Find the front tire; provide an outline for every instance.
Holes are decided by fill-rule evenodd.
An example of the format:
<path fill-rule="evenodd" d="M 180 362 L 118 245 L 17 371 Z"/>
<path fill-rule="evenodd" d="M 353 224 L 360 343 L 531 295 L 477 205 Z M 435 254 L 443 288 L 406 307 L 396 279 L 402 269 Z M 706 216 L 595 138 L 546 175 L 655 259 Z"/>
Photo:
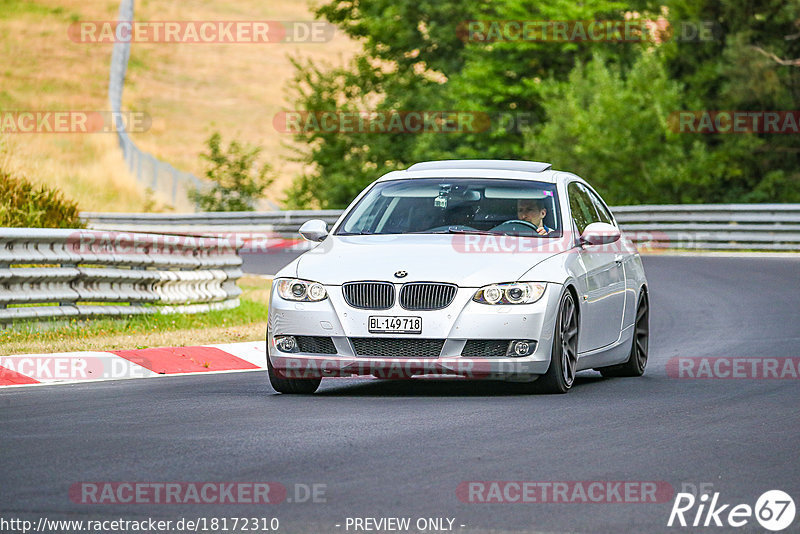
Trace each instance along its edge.
<path fill-rule="evenodd" d="M 603 377 L 637 377 L 643 375 L 648 360 L 649 340 L 649 300 L 646 291 L 642 290 L 638 301 L 633 336 L 632 345 L 628 360 L 622 364 L 596 369 L 601 373 Z"/>
<path fill-rule="evenodd" d="M 566 291 L 562 297 L 559 306 L 554 333 L 553 345 L 550 365 L 547 372 L 532 384 L 538 392 L 549 394 L 562 394 L 567 393 L 574 383 L 577 367 L 577 354 L 579 329 L 578 314 L 574 298 L 570 291 Z"/>
<path fill-rule="evenodd" d="M 273 389 L 278 393 L 291 394 L 313 394 L 318 388 L 321 382 L 322 377 L 308 378 L 291 378 L 287 377 L 272 365 L 268 348 L 267 353 L 267 365 L 269 381 Z M 269 334 L 266 341 L 269 343 Z"/>

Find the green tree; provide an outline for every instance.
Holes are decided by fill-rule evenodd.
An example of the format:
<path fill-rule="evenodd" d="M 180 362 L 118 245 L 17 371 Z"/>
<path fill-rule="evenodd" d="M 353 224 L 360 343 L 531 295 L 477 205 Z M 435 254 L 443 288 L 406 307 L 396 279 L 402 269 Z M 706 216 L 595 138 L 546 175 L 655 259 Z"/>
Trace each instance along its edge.
<path fill-rule="evenodd" d="M 491 36 L 491 25 L 485 24 L 482 31 L 472 36 L 467 31 L 462 70 L 452 77 L 447 88 L 449 103 L 461 109 L 485 112 L 496 119 L 500 115 L 525 118 L 527 123 L 538 124 L 545 120 L 545 109 L 542 102 L 542 82 L 552 79 L 564 80 L 576 63 L 590 59 L 593 53 L 602 53 L 607 57 L 623 64 L 629 64 L 640 46 L 636 43 L 623 43 L 556 39 L 552 29 L 544 34 L 542 39 L 480 39 Z M 622 20 L 629 7 L 627 2 L 608 0 L 590 0 L 579 2 L 568 0 L 507 0 L 499 2 L 486 3 L 474 17 L 478 21 L 563 21 Z M 532 159 L 525 145 L 525 135 L 530 130 L 517 124 L 505 129 L 496 120 L 489 131 L 455 136 L 433 136 L 420 140 L 415 156 L 419 159 L 456 157 L 461 158 L 497 158 Z"/>
<path fill-rule="evenodd" d="M 589 180 L 611 204 L 672 203 L 701 202 L 716 187 L 715 176 L 722 166 L 701 141 L 677 132 L 670 120 L 670 113 L 682 107 L 682 86 L 668 77 L 655 49 L 642 52 L 624 77 L 620 68 L 598 54 L 587 64 L 577 64 L 565 82 L 551 80 L 543 84 L 543 104 L 547 112 L 547 122 L 528 138 L 529 151 L 541 160 L 552 162 L 556 168 L 572 171 Z"/>
<path fill-rule="evenodd" d="M 345 66 L 336 67 L 316 65 L 310 62 L 295 61 L 297 72 L 292 88 L 295 109 L 305 111 L 335 111 L 346 112 L 373 111 L 444 110 L 453 108 L 444 107 L 446 86 L 441 80 L 461 69 L 464 43 L 459 37 L 459 24 L 471 17 L 480 1 L 476 0 L 377 0 L 366 2 L 332 0 L 317 9 L 317 15 L 337 25 L 348 35 L 362 43 L 364 51 Z M 325 132 L 312 130 L 296 134 L 295 139 L 302 148 L 298 156 L 308 170 L 296 179 L 287 192 L 287 207 L 345 207 L 363 187 L 382 173 L 407 165 L 412 159 L 413 148 L 419 136 L 403 133 Z"/>
<path fill-rule="evenodd" d="M 370 134 L 357 131 L 345 132 L 308 128 L 295 134 L 295 139 L 302 148 L 296 159 L 306 164 L 306 171 L 295 179 L 287 192 L 286 206 L 290 208 L 316 207 L 321 208 L 337 208 L 346 206 L 360 190 L 379 174 L 402 166 L 411 147 L 411 136 L 404 134 Z M 381 86 L 385 75 L 362 56 L 350 68 L 322 69 L 310 63 L 296 63 L 298 71 L 294 84 L 296 108 L 302 111 L 335 111 L 343 113 L 385 108 Z"/>
<path fill-rule="evenodd" d="M 566 76 L 577 57 L 588 57 L 591 45 L 584 43 L 487 43 L 469 39 L 464 32 L 466 22 L 514 19 L 523 20 L 556 18 L 556 14 L 575 19 L 621 18 L 623 3 L 606 0 L 592 0 L 578 5 L 562 0 L 553 5 L 527 0 L 488 3 L 478 0 L 376 0 L 368 2 L 331 0 L 316 12 L 362 43 L 365 51 L 349 65 L 333 69 L 299 61 L 293 91 L 296 109 L 314 111 L 364 111 L 455 110 L 481 112 L 496 118 L 500 112 L 542 117 L 537 87 L 541 77 Z M 525 157 L 523 130 L 495 127 L 479 132 L 444 134 L 404 134 L 302 131 L 294 137 L 302 148 L 298 158 L 309 170 L 295 180 L 287 192 L 288 207 L 343 207 L 377 175 L 423 159 L 506 157 Z"/>
<path fill-rule="evenodd" d="M 667 127 L 670 113 L 682 110 L 795 110 L 800 96 L 800 70 L 792 60 L 800 57 L 800 4 L 794 0 L 584 0 L 505 0 L 493 2 L 474 0 L 329 0 L 316 11 L 363 45 L 363 52 L 350 64 L 335 68 L 298 61 L 293 95 L 296 109 L 311 111 L 360 111 L 457 110 L 522 117 L 537 127 L 498 127 L 497 121 L 486 131 L 440 135 L 302 131 L 294 137 L 301 148 L 297 157 L 308 170 L 287 190 L 289 207 L 343 207 L 376 176 L 420 160 L 454 158 L 552 159 L 565 169 L 586 170 L 588 179 L 605 179 L 615 202 L 743 202 L 800 200 L 800 152 L 794 135 L 755 134 L 739 135 L 678 134 Z M 714 39 L 688 40 L 680 33 L 661 43 L 531 40 L 481 40 L 464 31 L 469 21 L 505 21 L 623 20 L 635 13 L 648 20 L 667 14 L 674 30 L 712 23 Z M 576 117 L 589 121 L 587 104 L 612 120 L 603 127 L 590 125 L 582 132 L 569 121 Z M 568 84 L 570 79 L 584 84 L 575 95 Z M 548 120 L 568 129 L 558 133 Z"/>
<path fill-rule="evenodd" d="M 663 46 L 669 75 L 685 84 L 686 99 L 695 103 L 694 109 L 756 111 L 797 110 L 800 99 L 800 68 L 786 61 L 800 57 L 800 2 L 794 0 L 673 0 L 669 4 L 668 17 L 674 27 L 708 25 L 713 31 L 711 38 L 693 40 L 676 38 L 669 41 Z M 797 134 L 754 133 L 750 134 L 700 135 L 694 136 L 727 163 L 715 177 L 720 187 L 716 194 L 705 198 L 706 202 L 800 202 L 800 150 L 797 143 Z"/>
<path fill-rule="evenodd" d="M 226 150 L 222 147 L 221 135 L 216 131 L 208 140 L 208 152 L 200 155 L 208 164 L 204 175 L 212 184 L 208 189 L 197 189 L 190 192 L 190 197 L 200 211 L 251 211 L 255 209 L 255 204 L 275 178 L 266 178 L 271 168 L 267 163 L 259 165 L 257 160 L 262 148 L 232 141 Z"/>

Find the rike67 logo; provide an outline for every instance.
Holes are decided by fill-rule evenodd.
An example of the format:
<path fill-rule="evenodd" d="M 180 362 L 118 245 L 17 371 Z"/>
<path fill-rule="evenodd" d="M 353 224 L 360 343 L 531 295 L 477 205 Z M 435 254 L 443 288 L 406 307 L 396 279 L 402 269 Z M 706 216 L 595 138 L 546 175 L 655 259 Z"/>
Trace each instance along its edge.
<path fill-rule="evenodd" d="M 762 494 L 756 501 L 754 507 L 744 503 L 735 505 L 720 502 L 720 492 L 715 492 L 711 495 L 705 493 L 697 497 L 691 493 L 677 493 L 671 512 L 667 526 L 696 527 L 731 527 L 738 528 L 749 524 L 753 518 L 765 529 L 775 532 L 784 530 L 794 522 L 796 510 L 792 497 L 780 490 L 771 490 Z"/>

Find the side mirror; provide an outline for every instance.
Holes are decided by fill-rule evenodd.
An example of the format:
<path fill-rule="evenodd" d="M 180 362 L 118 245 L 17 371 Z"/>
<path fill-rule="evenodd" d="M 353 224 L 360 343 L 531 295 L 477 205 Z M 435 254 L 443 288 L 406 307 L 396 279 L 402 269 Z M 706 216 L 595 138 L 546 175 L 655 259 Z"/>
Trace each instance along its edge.
<path fill-rule="evenodd" d="M 323 241 L 328 234 L 327 224 L 321 220 L 308 220 L 300 226 L 299 232 L 303 238 L 309 241 L 318 242 Z"/>
<path fill-rule="evenodd" d="M 619 229 L 610 224 L 601 222 L 596 222 L 588 225 L 584 230 L 580 237 L 581 244 L 596 245 L 601 245 L 613 243 L 619 240 L 621 236 Z"/>

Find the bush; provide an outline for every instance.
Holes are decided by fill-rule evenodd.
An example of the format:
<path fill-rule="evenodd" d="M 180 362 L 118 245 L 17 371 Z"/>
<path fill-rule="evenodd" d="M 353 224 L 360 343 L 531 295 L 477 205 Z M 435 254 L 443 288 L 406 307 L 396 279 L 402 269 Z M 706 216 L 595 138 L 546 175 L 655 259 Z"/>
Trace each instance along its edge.
<path fill-rule="evenodd" d="M 688 203 L 709 201 L 715 198 L 724 170 L 719 157 L 713 157 L 702 142 L 695 137 L 674 132 L 669 127 L 668 119 L 670 111 L 694 108 L 683 103 L 680 83 L 668 78 L 662 63 L 653 51 L 644 51 L 624 76 L 619 67 L 598 53 L 587 65 L 578 63 L 566 82 L 548 80 L 542 84 L 543 104 L 549 120 L 528 137 L 531 159 L 551 162 L 555 168 L 568 170 L 585 178 L 613 205 L 652 203 Z"/>
<path fill-rule="evenodd" d="M 265 177 L 270 170 L 269 164 L 258 165 L 257 160 L 262 148 L 231 141 L 226 152 L 222 147 L 221 136 L 217 131 L 207 140 L 209 152 L 201 155 L 208 163 L 205 175 L 213 184 L 208 190 L 190 190 L 190 197 L 200 211 L 254 211 L 256 201 L 262 196 L 265 189 L 272 183 L 273 179 Z"/>
<path fill-rule="evenodd" d="M 14 177 L 4 171 L 0 170 L 0 227 L 57 228 L 82 228 L 86 226 L 80 219 L 77 204 L 63 195 L 59 190 L 43 185 L 35 185 L 20 177 Z"/>

